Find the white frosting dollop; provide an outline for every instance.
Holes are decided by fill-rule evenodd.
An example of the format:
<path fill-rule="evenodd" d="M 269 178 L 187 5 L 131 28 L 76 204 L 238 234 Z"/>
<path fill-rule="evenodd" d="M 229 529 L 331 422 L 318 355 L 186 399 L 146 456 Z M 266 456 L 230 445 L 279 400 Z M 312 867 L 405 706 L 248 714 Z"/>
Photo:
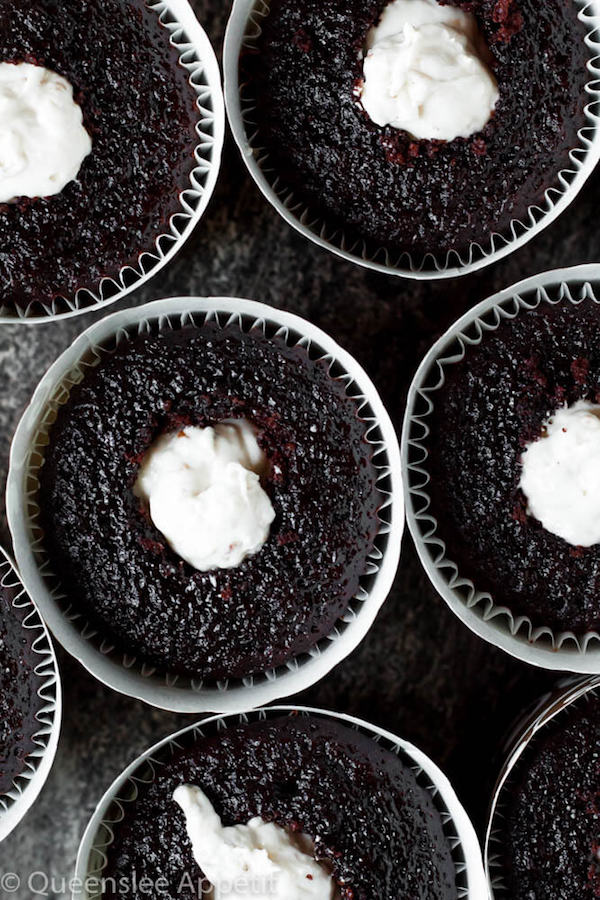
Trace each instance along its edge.
<path fill-rule="evenodd" d="M 600 542 L 600 406 L 581 400 L 570 407 L 565 406 L 554 413 L 544 425 L 543 436 L 528 445 L 522 456 L 522 470 L 520 486 L 528 501 L 527 512 L 539 521 L 545 529 L 575 546 L 589 547 Z"/>
<path fill-rule="evenodd" d="M 211 427 L 202 428 L 193 426 L 159 437 L 147 453 L 141 465 L 134 488 L 135 495 L 147 502 L 152 520 L 174 551 L 199 571 L 237 567 L 246 557 L 257 552 L 267 540 L 275 514 L 270 499 L 260 484 L 260 475 L 266 471 L 267 460 L 259 446 L 253 425 L 244 420 L 228 420 Z"/>
<path fill-rule="evenodd" d="M 20 197 L 45 197 L 60 193 L 70 181 L 76 179 L 83 162 L 92 150 L 92 141 L 83 124 L 82 110 L 74 100 L 72 87 L 65 78 L 42 67 L 25 63 L 0 63 L 0 203 L 11 202 Z"/>
<path fill-rule="evenodd" d="M 324 866 L 314 859 L 314 845 L 309 837 L 291 832 L 273 823 L 266 823 L 260 817 L 252 818 L 248 824 L 225 827 L 205 794 L 197 787 L 183 784 L 174 791 L 174 799 L 185 814 L 187 831 L 196 861 L 206 878 L 213 886 L 213 900 L 237 900 L 241 898 L 257 900 L 334 900 L 338 895 L 333 879 Z"/>
<path fill-rule="evenodd" d="M 386 6 L 378 23 L 368 32 L 363 65 L 363 82 L 360 95 L 362 105 L 373 122 L 380 126 L 390 125 L 406 131 L 417 139 L 434 139 L 450 141 L 458 137 L 466 138 L 482 130 L 491 117 L 499 96 L 496 80 L 484 60 L 487 52 L 474 16 L 454 6 L 442 6 L 435 0 L 394 0 Z"/>

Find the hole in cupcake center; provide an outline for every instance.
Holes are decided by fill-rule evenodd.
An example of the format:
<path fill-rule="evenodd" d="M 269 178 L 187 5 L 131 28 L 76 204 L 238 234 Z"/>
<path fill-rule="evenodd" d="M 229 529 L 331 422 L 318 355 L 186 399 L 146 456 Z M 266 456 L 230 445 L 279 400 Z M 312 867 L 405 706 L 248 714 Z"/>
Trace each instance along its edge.
<path fill-rule="evenodd" d="M 187 832 L 196 862 L 213 887 L 212 900 L 235 900 L 252 897 L 261 900 L 339 900 L 339 892 L 328 868 L 314 858 L 315 845 L 310 837 L 254 816 L 247 824 L 224 827 L 219 816 L 203 791 L 193 785 L 181 785 L 175 790 L 173 798 L 185 815 Z"/>
<path fill-rule="evenodd" d="M 600 406 L 581 399 L 572 405 L 560 408 L 543 424 L 541 436 L 527 446 L 522 456 L 522 471 L 519 485 L 528 502 L 527 513 L 539 521 L 545 529 L 575 546 L 587 547 L 600 543 Z"/>
<path fill-rule="evenodd" d="M 82 108 L 75 102 L 72 87 L 65 78 L 45 68 L 27 63 L 5 63 L 0 63 L 0 203 L 13 202 L 21 197 L 36 198 L 59 194 L 69 182 L 77 178 L 81 165 L 92 149 L 92 141 L 83 124 Z"/>
<path fill-rule="evenodd" d="M 258 552 L 267 540 L 275 513 L 269 497 L 261 485 L 260 478 L 268 471 L 268 460 L 258 444 L 256 428 L 245 419 L 232 419 L 204 428 L 191 426 L 160 436 L 148 450 L 142 462 L 134 488 L 134 494 L 146 503 L 153 523 L 178 555 L 199 571 L 237 567 L 247 557 Z"/>
<path fill-rule="evenodd" d="M 363 79 L 359 95 L 363 107 L 373 122 L 382 127 L 388 125 L 407 132 L 416 139 L 449 141 L 459 137 L 467 138 L 481 131 L 490 119 L 498 99 L 498 86 L 489 66 L 491 56 L 473 15 L 451 5 L 441 5 L 435 0 L 394 0 L 385 7 L 378 22 L 368 33 L 364 50 Z"/>

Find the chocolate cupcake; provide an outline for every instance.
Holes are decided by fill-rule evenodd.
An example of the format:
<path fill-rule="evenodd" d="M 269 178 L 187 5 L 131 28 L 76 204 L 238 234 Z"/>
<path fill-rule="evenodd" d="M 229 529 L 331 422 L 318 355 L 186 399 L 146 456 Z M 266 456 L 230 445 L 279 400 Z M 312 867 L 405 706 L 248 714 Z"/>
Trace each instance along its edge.
<path fill-rule="evenodd" d="M 600 629 L 600 600 L 596 584 L 600 567 L 600 535 L 588 530 L 596 515 L 590 507 L 593 480 L 585 490 L 586 467 L 594 455 L 595 406 L 599 400 L 600 376 L 599 305 L 589 297 L 580 304 L 547 302 L 504 322 L 476 346 L 468 349 L 463 360 L 447 369 L 445 385 L 436 398 L 427 445 L 433 500 L 432 510 L 445 541 L 447 554 L 456 562 L 459 572 L 490 593 L 498 606 L 507 606 L 515 616 L 527 616 L 536 625 L 548 625 L 555 631 L 572 630 L 580 635 Z M 574 472 L 565 471 L 564 454 L 571 457 Z M 538 452 L 551 455 L 551 461 L 531 457 Z M 561 507 L 556 516 L 554 503 Z"/>
<path fill-rule="evenodd" d="M 12 605 L 16 594 L 21 592 L 20 588 L 0 587 L 0 800 L 13 786 L 16 778 L 22 774 L 26 766 L 26 761 L 36 748 L 35 737 L 40 728 L 40 723 L 37 717 L 44 705 L 39 694 L 44 679 L 35 672 L 41 658 L 33 649 L 23 622 L 28 614 Z"/>
<path fill-rule="evenodd" d="M 599 643 L 600 611 L 595 584 L 600 543 L 597 509 L 600 498 L 596 476 L 599 423 L 600 346 L 594 336 L 600 313 L 594 287 L 595 267 L 581 267 L 531 278 L 480 304 L 455 324 L 428 353 L 411 386 L 403 434 L 405 478 L 409 490 L 408 519 L 422 560 L 436 588 L 464 621 L 485 638 L 532 663 L 552 668 L 591 673 L 600 671 Z"/>
<path fill-rule="evenodd" d="M 574 685 L 548 701 L 537 711 L 535 722 L 513 747 L 507 765 L 506 777 L 496 796 L 494 814 L 491 820 L 488 865 L 494 900 L 546 900 L 549 896 L 560 900 L 595 900 L 600 890 L 600 861 L 599 854 L 600 814 L 597 801 L 600 790 L 600 778 L 598 762 L 600 735 L 600 703 L 597 679 Z"/>
<path fill-rule="evenodd" d="M 0 551 L 0 840 L 5 837 L 25 813 L 37 795 L 49 771 L 56 747 L 60 715 L 60 692 L 56 663 L 48 635 L 40 618 L 4 551 Z"/>
<path fill-rule="evenodd" d="M 220 100 L 214 99 L 216 64 L 206 38 L 196 22 L 203 46 L 179 29 L 176 43 L 171 39 L 178 22 L 163 24 L 160 11 L 141 0 L 93 0 L 72 4 L 57 4 L 51 0 L 26 0 L 18 4 L 4 0 L 0 4 L 0 140 L 3 151 L 0 167 L 0 243 L 12 250 L 0 257 L 0 309 L 4 315 L 40 316 L 81 310 L 102 299 L 116 299 L 169 257 L 205 206 L 213 187 L 220 151 Z M 197 47 L 195 56 L 190 53 L 190 42 Z"/>
<path fill-rule="evenodd" d="M 72 393 L 52 429 L 41 477 L 40 504 L 47 551 L 75 606 L 112 642 L 163 670 L 214 680 L 240 678 L 275 667 L 308 651 L 333 628 L 356 592 L 377 532 L 377 511 L 383 499 L 376 488 L 371 446 L 365 441 L 366 425 L 342 383 L 331 378 L 327 366 L 311 360 L 304 350 L 255 332 L 210 323 L 142 337 L 124 344 L 102 361 Z M 255 446 L 234 459 L 231 443 L 245 442 L 244 430 Z M 172 471 L 180 465 L 183 474 L 198 473 L 198 484 L 184 484 Z"/>
<path fill-rule="evenodd" d="M 433 276 L 456 267 L 458 271 L 485 263 L 487 255 L 506 252 L 554 206 L 573 180 L 565 171 L 578 170 L 590 142 L 582 140 L 581 129 L 594 124 L 586 109 L 591 75 L 593 16 L 578 3 L 562 2 L 544 9 L 531 0 L 461 2 L 430 0 L 371 0 L 367 3 L 274 0 L 259 7 L 240 0 L 234 6 L 226 57 L 228 109 L 240 147 L 254 149 L 255 159 L 247 162 L 265 194 L 276 194 L 279 211 L 306 233 L 348 257 L 375 267 Z M 240 51 L 239 70 L 232 54 Z"/>
<path fill-rule="evenodd" d="M 90 328 L 45 377 L 14 438 L 9 489 L 11 524 L 23 570 L 59 638 L 96 673 L 117 688 L 168 707 L 195 709 L 260 705 L 254 697 L 274 697 L 312 684 L 361 641 L 389 590 L 397 565 L 402 527 L 399 452 L 393 428 L 371 382 L 356 363 L 319 330 L 298 318 L 248 301 L 179 299 L 121 313 Z M 23 505 L 19 460 L 28 459 L 27 483 L 40 479 L 32 504 Z M 21 440 L 33 451 L 22 455 Z M 36 520 L 25 527 L 23 514 Z M 40 540 L 30 543 L 31 527 Z"/>
<path fill-rule="evenodd" d="M 277 898 L 301 897 L 364 900 L 371 897 L 434 900 L 454 900 L 460 896 L 479 897 L 483 887 L 481 863 L 462 842 L 471 826 L 462 831 L 446 805 L 452 792 L 448 784 L 438 792 L 430 777 L 433 764 L 418 765 L 412 755 L 363 723 L 346 723 L 332 714 L 309 711 L 291 712 L 276 709 L 250 717 L 250 721 L 210 720 L 171 737 L 144 755 L 117 780 L 89 825 L 78 856 L 78 877 L 102 878 L 107 899 L 117 895 L 111 885 L 123 885 L 119 897 L 135 897 L 134 879 L 161 884 L 166 898 L 198 895 L 214 889 L 216 896 L 245 896 L 252 888 L 256 896 Z M 110 844 L 103 822 L 112 821 Z"/>

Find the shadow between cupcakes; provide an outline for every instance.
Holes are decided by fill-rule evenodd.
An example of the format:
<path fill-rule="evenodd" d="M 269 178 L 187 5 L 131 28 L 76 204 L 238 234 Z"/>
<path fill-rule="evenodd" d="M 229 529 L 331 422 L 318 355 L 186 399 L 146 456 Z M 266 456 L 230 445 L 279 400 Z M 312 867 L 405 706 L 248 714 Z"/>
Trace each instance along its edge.
<path fill-rule="evenodd" d="M 338 222 L 328 221 L 320 212 L 310 207 L 286 181 L 285 174 L 275 168 L 268 149 L 262 144 L 256 111 L 260 98 L 252 94 L 248 78 L 242 75 L 242 59 L 256 57 L 265 21 L 270 11 L 270 0 L 234 0 L 224 45 L 225 97 L 228 118 L 238 147 L 251 175 L 265 197 L 289 224 L 310 240 L 347 260 L 383 273 L 418 279 L 450 278 L 476 271 L 513 252 L 550 224 L 573 200 L 593 170 L 600 156 L 600 139 L 598 131 L 598 70 L 600 12 L 595 2 L 576 0 L 579 18 L 586 30 L 585 44 L 589 50 L 589 78 L 584 91 L 592 100 L 585 108 L 585 126 L 578 131 L 579 145 L 570 151 L 568 164 L 559 170 L 539 201 L 529 207 L 526 217 L 512 219 L 508 227 L 493 231 L 485 241 L 474 241 L 465 249 L 452 249 L 442 253 L 429 251 L 419 256 L 407 251 L 394 251 L 373 241 L 357 237 Z"/>
<path fill-rule="evenodd" d="M 448 368 L 465 359 L 471 347 L 477 347 L 502 324 L 547 304 L 554 308 L 561 304 L 598 303 L 595 292 L 600 276 L 600 268 L 594 264 L 550 272 L 528 279 L 482 302 L 456 322 L 431 349 L 419 367 L 410 388 L 402 436 L 403 477 L 407 496 L 407 520 L 421 561 L 435 588 L 461 620 L 480 636 L 514 656 L 543 668 L 585 673 L 600 672 L 600 633 L 593 631 L 577 634 L 574 630 L 553 628 L 547 623 L 511 609 L 509 597 L 500 602 L 454 559 L 448 556 L 447 547 L 436 516 L 435 492 L 432 488 L 428 443 L 436 397 L 444 389 Z"/>
<path fill-rule="evenodd" d="M 214 711 L 241 711 L 300 690 L 316 682 L 353 649 L 365 635 L 388 594 L 398 563 L 403 525 L 403 505 L 398 444 L 394 429 L 370 380 L 354 360 L 320 330 L 299 318 L 247 300 L 178 298 L 156 302 L 144 307 L 115 314 L 90 328 L 60 357 L 42 380 L 20 424 L 13 443 L 7 491 L 8 517 L 23 577 L 50 626 L 62 644 L 98 678 L 115 689 L 161 707 L 183 712 Z M 366 424 L 366 440 L 373 445 L 377 490 L 381 497 L 378 532 L 357 592 L 332 632 L 317 643 L 310 651 L 260 675 L 208 684 L 196 679 L 160 671 L 127 652 L 119 651 L 111 640 L 102 635 L 71 602 L 53 571 L 52 561 L 47 555 L 39 520 L 37 472 L 43 463 L 48 434 L 60 406 L 66 402 L 70 391 L 101 358 L 104 348 L 111 349 L 132 336 L 202 324 L 207 320 L 222 327 L 234 322 L 245 330 L 255 328 L 280 337 L 289 347 L 299 343 L 313 359 L 324 358 L 336 379 L 341 379 Z"/>

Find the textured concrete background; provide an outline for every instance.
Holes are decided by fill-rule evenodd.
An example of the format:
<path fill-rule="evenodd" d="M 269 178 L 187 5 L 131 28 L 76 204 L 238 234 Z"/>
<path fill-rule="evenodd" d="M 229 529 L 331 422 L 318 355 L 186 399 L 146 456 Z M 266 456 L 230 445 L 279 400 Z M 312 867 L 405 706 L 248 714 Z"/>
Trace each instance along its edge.
<path fill-rule="evenodd" d="M 228 138 L 220 185 L 200 226 L 175 261 L 146 287 L 123 302 L 122 307 L 176 294 L 245 296 L 301 314 L 322 327 L 358 358 L 373 378 L 399 431 L 408 384 L 421 358 L 437 336 L 474 303 L 524 277 L 560 266 L 600 259 L 597 219 L 600 179 L 597 175 L 562 218 L 526 247 L 484 273 L 448 283 L 418 284 L 370 273 L 335 258 L 296 235 L 263 201 Z M 509 658 L 475 637 L 457 621 L 427 581 L 407 534 L 394 589 L 370 634 L 358 650 L 323 682 L 296 700 L 361 716 L 418 744 L 447 772 L 480 831 L 500 742 L 515 715 L 555 679 Z M 192 719 L 151 709 L 108 691 L 59 649 L 64 685 L 64 727 L 55 766 L 38 802 L 11 837 L 0 846 L 0 873 L 14 870 L 25 882 L 11 897 L 28 900 L 33 893 L 25 883 L 31 872 L 45 871 L 54 879 L 45 892 L 51 898 L 66 896 L 61 883 L 71 875 L 80 838 L 98 799 L 122 768 L 153 743 Z M 3 328 L 0 332 L 0 481 L 5 479 L 11 435 L 37 382 L 56 356 L 99 314 L 49 326 Z M 195 0 L 196 11 L 220 52 L 229 4 L 222 0 Z M 0 538 L 10 548 L 10 540 L 2 508 Z"/>

